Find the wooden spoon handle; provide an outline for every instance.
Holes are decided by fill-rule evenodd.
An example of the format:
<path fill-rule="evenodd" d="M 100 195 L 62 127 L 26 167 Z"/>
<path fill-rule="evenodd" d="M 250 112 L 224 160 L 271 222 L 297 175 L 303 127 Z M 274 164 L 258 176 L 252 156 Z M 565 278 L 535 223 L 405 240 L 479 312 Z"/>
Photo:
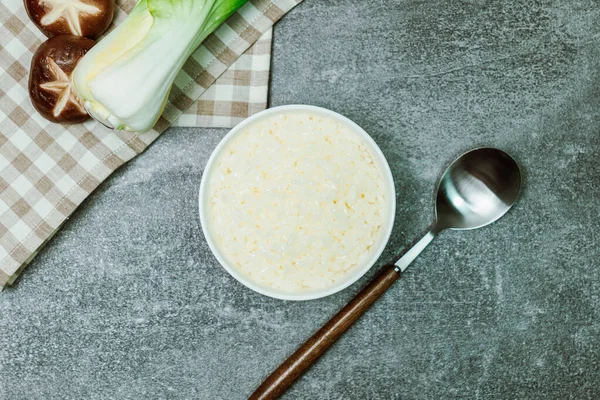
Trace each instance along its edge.
<path fill-rule="evenodd" d="M 309 339 L 268 377 L 248 399 L 253 400 L 259 400 L 276 399 L 286 391 L 299 377 L 313 365 L 319 357 L 329 349 L 341 336 L 400 276 L 392 263 L 383 267 L 377 276 L 343 308 Z"/>

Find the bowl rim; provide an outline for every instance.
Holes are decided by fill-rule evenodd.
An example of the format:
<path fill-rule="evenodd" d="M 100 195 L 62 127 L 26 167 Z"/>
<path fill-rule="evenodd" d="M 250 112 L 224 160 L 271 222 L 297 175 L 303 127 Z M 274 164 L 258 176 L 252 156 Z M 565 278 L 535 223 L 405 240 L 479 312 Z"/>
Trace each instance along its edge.
<path fill-rule="evenodd" d="M 393 176 L 386 158 L 378 145 L 368 133 L 352 120 L 334 111 L 317 106 L 297 104 L 272 107 L 252 115 L 231 129 L 220 141 L 211 154 L 206 164 L 202 175 L 199 192 L 199 212 L 202 231 L 211 251 L 221 266 L 234 278 L 248 288 L 263 295 L 274 298 L 284 300 L 300 301 L 318 299 L 334 294 L 343 290 L 356 282 L 366 274 L 378 260 L 389 241 L 394 223 L 396 207 L 396 191 Z M 209 177 L 216 161 L 225 146 L 240 132 L 259 119 L 286 112 L 312 112 L 328 116 L 344 124 L 368 143 L 372 154 L 377 159 L 388 195 L 387 204 L 389 215 L 389 222 L 382 233 L 380 245 L 364 263 L 355 268 L 349 279 L 340 281 L 332 286 L 319 290 L 302 293 L 285 293 L 256 284 L 235 269 L 219 251 L 209 231 L 207 221 L 207 207 L 205 203 L 209 185 Z"/>

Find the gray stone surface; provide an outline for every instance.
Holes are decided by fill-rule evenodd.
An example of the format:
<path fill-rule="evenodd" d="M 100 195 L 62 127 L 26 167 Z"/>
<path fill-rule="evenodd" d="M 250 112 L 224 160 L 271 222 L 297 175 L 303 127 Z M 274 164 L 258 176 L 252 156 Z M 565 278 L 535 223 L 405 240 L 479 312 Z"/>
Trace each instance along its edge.
<path fill-rule="evenodd" d="M 511 153 L 524 168 L 525 184 L 519 204 L 498 223 L 478 231 L 444 233 L 414 264 L 405 275 L 287 395 L 288 399 L 596 399 L 600 398 L 600 2 L 593 0 L 335 1 L 306 0 L 276 26 L 270 104 L 306 103 L 327 107 L 352 118 L 372 134 L 390 161 L 399 194 L 394 233 L 380 265 L 420 234 L 432 220 L 432 190 L 440 172 L 456 155 L 477 145 L 497 146 Z M 320 301 L 286 302 L 263 297 L 238 284 L 216 263 L 203 237 L 197 211 L 197 193 L 206 158 L 227 131 L 214 129 L 170 129 L 144 154 L 109 178 L 79 209 L 13 287 L 0 295 L 0 399 L 243 399 L 263 378 L 369 280 L 377 268 L 349 289 Z"/>

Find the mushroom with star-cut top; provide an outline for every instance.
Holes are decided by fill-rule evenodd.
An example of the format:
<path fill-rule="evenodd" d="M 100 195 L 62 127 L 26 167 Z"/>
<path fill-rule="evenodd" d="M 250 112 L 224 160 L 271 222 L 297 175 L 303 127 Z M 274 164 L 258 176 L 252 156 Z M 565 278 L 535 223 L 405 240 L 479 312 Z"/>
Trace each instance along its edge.
<path fill-rule="evenodd" d="M 114 0 L 24 0 L 25 7 L 30 18 L 34 23 L 46 36 L 51 37 L 59 35 L 67 34 L 86 37 L 93 39 L 98 38 L 109 26 L 113 18 L 114 10 Z"/>
<path fill-rule="evenodd" d="M 83 122 L 89 117 L 74 89 L 71 80 L 71 75 L 78 62 L 85 53 L 94 46 L 95 42 L 87 38 L 70 35 L 60 35 L 49 39 L 39 47 L 33 57 L 29 77 L 29 94 L 35 108 L 47 119 L 54 122 L 75 123 Z"/>

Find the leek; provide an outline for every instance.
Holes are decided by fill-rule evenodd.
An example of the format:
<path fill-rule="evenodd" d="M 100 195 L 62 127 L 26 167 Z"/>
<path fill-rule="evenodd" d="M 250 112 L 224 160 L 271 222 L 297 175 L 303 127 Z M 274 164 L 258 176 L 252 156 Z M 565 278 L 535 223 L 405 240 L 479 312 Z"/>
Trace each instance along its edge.
<path fill-rule="evenodd" d="M 73 85 L 89 114 L 97 120 L 110 128 L 135 132 L 143 132 L 152 128 L 159 118 L 165 106 L 172 85 L 177 74 L 187 59 L 200 43 L 248 0 L 140 0 L 122 23 L 92 48 L 79 62 L 73 73 Z"/>

